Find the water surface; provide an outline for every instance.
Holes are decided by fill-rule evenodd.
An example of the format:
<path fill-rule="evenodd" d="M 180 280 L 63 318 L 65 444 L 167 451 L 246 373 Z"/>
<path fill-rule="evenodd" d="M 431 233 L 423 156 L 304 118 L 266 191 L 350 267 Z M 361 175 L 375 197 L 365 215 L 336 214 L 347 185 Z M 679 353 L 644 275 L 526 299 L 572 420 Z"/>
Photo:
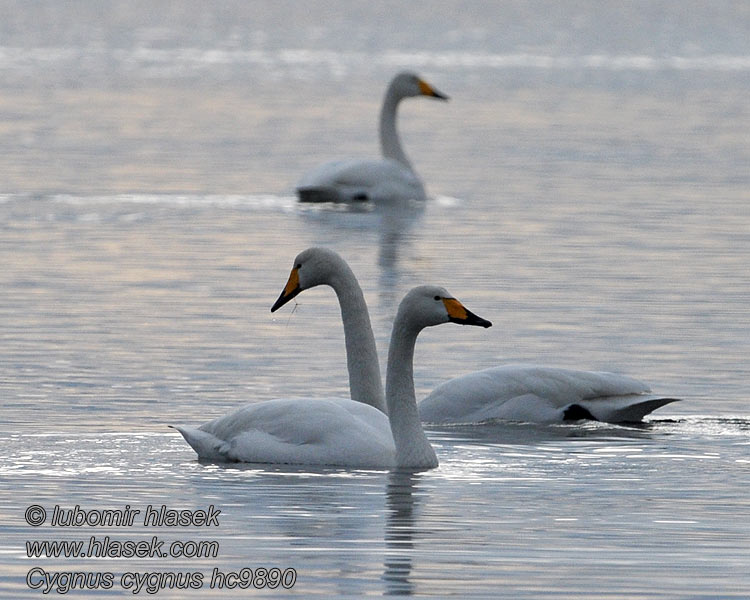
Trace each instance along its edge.
<path fill-rule="evenodd" d="M 744 3 L 558 4 L 442 3 L 425 13 L 421 5 L 321 2 L 298 4 L 184 3 L 165 12 L 146 4 L 75 3 L 72 11 L 51 3 L 3 2 L 0 23 L 0 286 L 0 457 L 0 597 L 43 596 L 25 583 L 28 570 L 112 572 L 115 584 L 88 596 L 133 596 L 119 584 L 125 572 L 203 573 L 201 590 L 160 589 L 158 598 L 236 597 L 237 590 L 208 588 L 211 573 L 262 568 L 296 569 L 295 587 L 255 590 L 258 597 L 396 595 L 531 598 L 745 598 L 750 590 L 748 503 L 750 424 L 748 371 L 750 226 L 748 113 L 750 16 Z M 202 464 L 169 423 L 199 424 L 243 403 L 288 396 L 346 396 L 348 392 L 340 314 L 330 289 L 312 289 L 279 313 L 269 313 L 298 252 L 311 245 L 332 246 L 349 261 L 365 292 L 383 359 L 398 299 L 415 284 L 440 283 L 495 326 L 488 330 L 445 326 L 422 333 L 415 358 L 415 385 L 421 397 L 446 378 L 501 363 L 525 362 L 619 372 L 646 380 L 656 392 L 684 398 L 655 412 L 644 427 L 579 424 L 553 427 L 516 424 L 427 429 L 441 467 L 424 473 Z M 450 104 L 411 100 L 399 112 L 404 145 L 433 198 L 423 206 L 353 211 L 296 205 L 292 186 L 304 170 L 326 159 L 376 153 L 376 117 L 385 83 L 400 68 L 414 68 L 452 98 Z M 27 507 L 96 509 L 221 509 L 218 527 L 33 528 L 24 520 Z M 28 558 L 26 540 L 85 540 L 108 535 L 116 540 L 218 541 L 217 556 L 187 558 Z"/>

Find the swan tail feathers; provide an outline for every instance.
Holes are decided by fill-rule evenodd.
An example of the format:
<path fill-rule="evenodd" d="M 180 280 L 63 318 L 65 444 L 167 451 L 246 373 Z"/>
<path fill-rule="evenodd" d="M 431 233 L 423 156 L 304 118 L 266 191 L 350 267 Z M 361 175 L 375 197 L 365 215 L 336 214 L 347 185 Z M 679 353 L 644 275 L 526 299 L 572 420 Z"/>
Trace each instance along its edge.
<path fill-rule="evenodd" d="M 665 405 L 679 400 L 678 398 L 643 395 L 632 395 L 609 398 L 603 401 L 595 398 L 593 402 L 582 401 L 578 404 L 593 416 L 595 420 L 604 421 L 611 423 L 639 423 L 647 415 L 653 411 Z"/>
<path fill-rule="evenodd" d="M 232 460 L 228 453 L 230 449 L 230 444 L 205 431 L 188 427 L 169 425 L 173 428 L 180 432 L 189 445 L 193 448 L 198 455 L 199 459 L 225 461 Z"/>

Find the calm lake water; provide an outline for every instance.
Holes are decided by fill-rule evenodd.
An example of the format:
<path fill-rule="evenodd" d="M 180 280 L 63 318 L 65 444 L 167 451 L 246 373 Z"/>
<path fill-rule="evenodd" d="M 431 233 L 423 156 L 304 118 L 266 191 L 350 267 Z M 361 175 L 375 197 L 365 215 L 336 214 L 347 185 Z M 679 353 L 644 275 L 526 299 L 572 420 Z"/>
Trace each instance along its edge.
<path fill-rule="evenodd" d="M 90 573 L 90 590 L 72 589 L 65 596 L 188 598 L 397 595 L 524 598 L 747 598 L 750 594 L 750 367 L 750 278 L 750 10 L 744 2 L 461 3 L 281 2 L 72 3 L 4 1 L 0 11 L 0 598 L 43 597 L 47 572 L 53 596 L 65 590 L 65 573 Z M 421 334 L 415 359 L 415 384 L 420 397 L 449 377 L 498 364 L 521 362 L 620 372 L 648 381 L 655 391 L 684 399 L 654 412 L 643 427 L 580 424 L 550 427 L 518 424 L 428 429 L 441 467 L 424 473 L 203 464 L 168 423 L 199 424 L 244 403 L 289 396 L 347 396 L 348 390 L 340 314 L 331 289 L 314 289 L 274 315 L 269 312 L 299 251 L 311 245 L 329 245 L 347 258 L 365 290 L 383 365 L 395 307 L 406 290 L 423 282 L 443 285 L 494 328 L 435 327 Z M 399 123 L 403 144 L 433 198 L 425 206 L 352 211 L 296 205 L 293 184 L 305 170 L 327 159 L 377 154 L 377 114 L 386 83 L 401 68 L 412 68 L 452 98 L 448 104 L 414 99 L 402 104 Z M 27 541 L 88 541 L 92 538 L 162 544 L 168 556 L 108 556 L 30 557 Z M 54 527 L 53 512 L 78 507 L 83 511 L 140 510 L 131 526 Z M 149 506 L 158 510 L 221 511 L 216 524 L 171 527 L 142 521 Z"/>

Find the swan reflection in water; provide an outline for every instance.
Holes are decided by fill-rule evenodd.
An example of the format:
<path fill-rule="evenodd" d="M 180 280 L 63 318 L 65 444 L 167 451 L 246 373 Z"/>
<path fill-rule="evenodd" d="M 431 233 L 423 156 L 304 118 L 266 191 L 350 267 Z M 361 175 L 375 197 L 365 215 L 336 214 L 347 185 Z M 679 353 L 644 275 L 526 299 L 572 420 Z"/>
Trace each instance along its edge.
<path fill-rule="evenodd" d="M 416 515 L 419 505 L 415 492 L 420 478 L 419 474 L 410 470 L 397 469 L 389 472 L 386 493 L 386 520 L 385 535 L 386 549 L 383 578 L 385 582 L 385 595 L 413 595 L 417 587 L 410 579 L 412 568 L 412 553 L 414 546 Z"/>
<path fill-rule="evenodd" d="M 380 289 L 393 289 L 398 281 L 400 268 L 399 260 L 409 249 L 415 227 L 423 218 L 427 205 L 435 200 L 422 200 L 396 197 L 375 203 L 366 203 L 354 205 L 338 205 L 330 204 L 308 205 L 298 205 L 298 214 L 311 227 L 319 227 L 322 236 L 321 243 L 329 246 L 339 235 L 347 240 L 351 240 L 352 235 L 363 236 L 377 245 L 377 264 L 380 270 Z"/>

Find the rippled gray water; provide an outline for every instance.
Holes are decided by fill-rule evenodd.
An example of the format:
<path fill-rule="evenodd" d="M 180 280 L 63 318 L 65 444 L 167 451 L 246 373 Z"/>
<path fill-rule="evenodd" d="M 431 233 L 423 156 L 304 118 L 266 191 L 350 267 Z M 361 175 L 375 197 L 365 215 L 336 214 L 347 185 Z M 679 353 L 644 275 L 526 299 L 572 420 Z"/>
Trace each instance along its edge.
<path fill-rule="evenodd" d="M 157 4 L 81 3 L 2 3 L 0 25 L 0 477 L 0 597 L 43 597 L 29 573 L 112 572 L 112 589 L 67 592 L 67 597 L 133 596 L 124 573 L 201 573 L 202 589 L 157 589 L 157 598 L 237 597 L 242 590 L 209 588 L 212 573 L 262 568 L 295 569 L 294 587 L 251 591 L 261 597 L 399 595 L 529 598 L 746 598 L 749 594 L 750 374 L 748 370 L 750 229 L 750 45 L 750 15 L 744 3 L 493 3 L 385 4 L 321 2 L 184 4 L 162 11 Z M 441 467 L 421 473 L 202 464 L 167 423 L 199 424 L 245 402 L 288 396 L 348 394 L 340 316 L 331 290 L 313 289 L 280 313 L 269 313 L 298 251 L 310 245 L 330 245 L 347 258 L 362 284 L 383 358 L 396 303 L 411 286 L 428 282 L 445 286 L 494 328 L 435 328 L 420 335 L 415 362 L 416 391 L 423 396 L 445 378 L 500 363 L 527 362 L 625 373 L 648 381 L 654 390 L 685 399 L 656 411 L 645 426 L 501 424 L 428 430 Z M 424 207 L 349 211 L 297 206 L 291 192 L 298 175 L 324 159 L 376 152 L 376 118 L 383 89 L 394 70 L 413 67 L 452 98 L 448 104 L 409 100 L 399 114 L 404 145 L 433 197 Z M 26 541 L 77 541 L 108 536 L 114 541 L 219 542 L 215 557 L 29 558 Z M 222 511 L 216 527 L 51 527 L 53 508 L 73 509 L 159 508 Z M 24 511 L 33 504 L 48 511 L 44 526 L 30 527 Z"/>

